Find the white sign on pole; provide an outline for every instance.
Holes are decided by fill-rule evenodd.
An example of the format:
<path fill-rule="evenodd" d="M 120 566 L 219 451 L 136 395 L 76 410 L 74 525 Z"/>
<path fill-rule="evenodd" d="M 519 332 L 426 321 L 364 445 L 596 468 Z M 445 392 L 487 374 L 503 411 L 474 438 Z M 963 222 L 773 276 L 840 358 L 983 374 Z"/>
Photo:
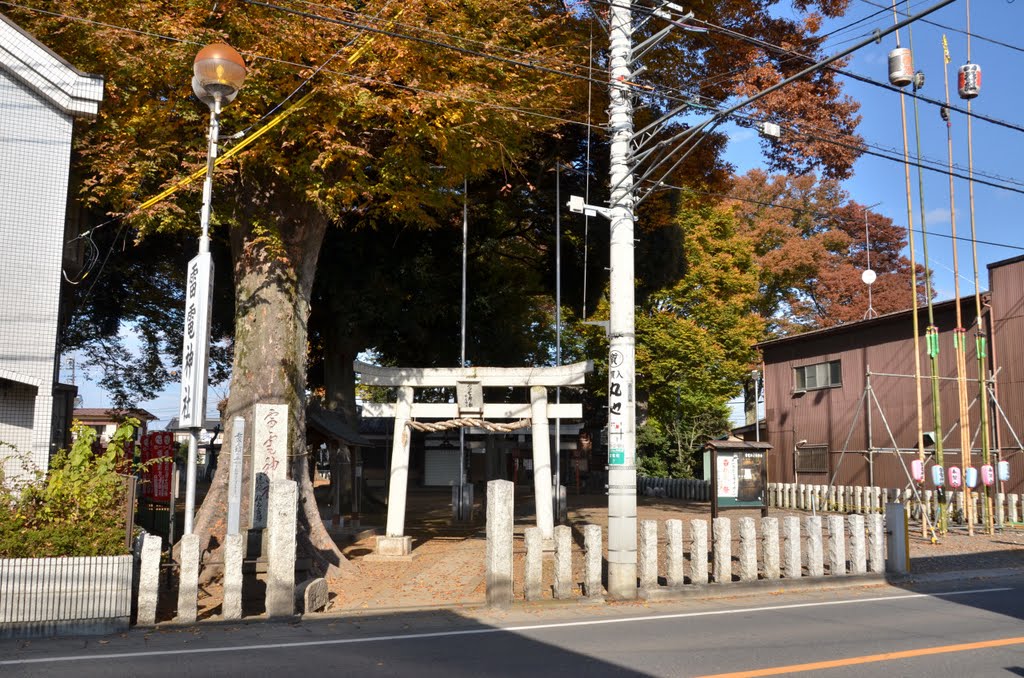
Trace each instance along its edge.
<path fill-rule="evenodd" d="M 181 369 L 181 387 L 179 405 L 179 423 L 182 428 L 202 428 L 205 416 L 208 364 L 208 348 L 211 318 L 213 263 L 209 252 L 199 254 L 189 262 L 187 272 L 184 335 Z"/>
<path fill-rule="evenodd" d="M 267 525 L 270 485 L 271 481 L 287 479 L 288 475 L 288 406 L 284 404 L 256 404 L 254 408 L 252 527 L 256 529 L 264 529 Z"/>
<path fill-rule="evenodd" d="M 239 534 L 240 526 L 240 512 L 241 488 L 243 471 L 245 419 L 241 417 L 235 417 L 233 423 L 229 473 L 227 535 Z"/>

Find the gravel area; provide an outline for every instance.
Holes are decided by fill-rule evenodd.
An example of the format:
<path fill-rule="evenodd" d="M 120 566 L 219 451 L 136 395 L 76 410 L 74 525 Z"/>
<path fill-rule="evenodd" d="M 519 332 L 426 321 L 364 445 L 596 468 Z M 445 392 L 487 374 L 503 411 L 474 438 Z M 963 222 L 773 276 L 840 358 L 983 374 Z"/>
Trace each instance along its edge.
<path fill-rule="evenodd" d="M 411 492 L 409 498 L 409 517 L 406 533 L 414 537 L 414 558 L 407 562 L 382 562 L 363 558 L 374 550 L 374 537 L 369 537 L 346 547 L 345 551 L 356 566 L 355 576 L 333 583 L 331 607 L 332 611 L 414 607 L 437 607 L 481 604 L 484 600 L 483 568 L 485 545 L 482 512 L 477 510 L 477 521 L 470 525 L 452 525 L 449 519 L 449 493 Z M 965 528 L 955 526 L 935 542 L 921 537 L 920 526 L 912 523 L 910 541 L 912 573 L 927 573 L 1012 568 L 1024 568 L 1024 526 L 1008 527 L 989 536 L 980 527 L 973 536 L 968 536 Z M 710 519 L 710 504 L 662 498 L 638 497 L 638 520 Z M 576 528 L 586 524 L 598 524 L 607 530 L 607 498 L 602 495 L 569 495 L 568 500 L 568 523 Z M 516 580 L 522 582 L 524 547 L 522 541 L 523 530 L 532 524 L 532 498 L 517 495 L 516 521 L 515 570 Z M 724 510 L 721 515 L 735 519 L 747 516 L 760 517 L 759 510 Z M 582 581 L 582 557 L 573 557 L 576 581 Z M 770 516 L 788 515 L 805 516 L 806 512 L 770 509 Z M 383 524 L 383 516 L 366 516 L 362 525 Z M 545 581 L 552 581 L 551 562 L 545 562 Z M 581 530 L 577 530 L 577 549 L 581 549 Z M 659 526 L 660 540 L 664 544 L 664 528 Z M 734 540 L 738 540 L 738 529 L 733 528 Z"/>

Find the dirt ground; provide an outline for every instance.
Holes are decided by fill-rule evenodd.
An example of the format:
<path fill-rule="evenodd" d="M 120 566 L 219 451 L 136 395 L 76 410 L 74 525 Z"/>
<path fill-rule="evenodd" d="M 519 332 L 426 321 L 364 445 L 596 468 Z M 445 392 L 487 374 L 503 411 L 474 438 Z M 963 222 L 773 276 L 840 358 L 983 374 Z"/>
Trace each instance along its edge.
<path fill-rule="evenodd" d="M 369 536 L 345 546 L 344 551 L 355 567 L 357 575 L 334 583 L 330 611 L 369 610 L 455 606 L 480 604 L 485 600 L 484 579 L 485 536 L 482 516 L 477 506 L 476 521 L 469 525 L 453 525 L 450 519 L 450 492 L 410 492 L 406 533 L 414 537 L 414 558 L 407 562 L 383 562 L 365 557 L 373 552 L 375 536 Z M 920 526 L 911 525 L 911 573 L 926 573 L 1024 567 L 1024 528 L 1007 527 L 988 536 L 979 527 L 974 537 L 968 537 L 966 528 L 955 526 L 935 543 L 921 537 Z M 638 520 L 710 519 L 710 504 L 661 498 L 638 497 Z M 607 498 L 602 495 L 569 495 L 568 500 L 568 521 L 570 525 L 598 524 L 607 530 Z M 525 549 L 522 539 L 524 529 L 532 524 L 532 498 L 516 495 L 514 569 L 516 582 L 521 584 Z M 732 518 L 761 515 L 757 510 L 731 510 L 721 514 Z M 383 525 L 384 515 L 369 515 L 362 520 L 362 526 Z M 582 581 L 582 557 L 574 557 L 576 581 Z M 806 515 L 802 512 L 771 509 L 770 516 Z M 545 582 L 550 583 L 553 578 L 551 558 L 545 561 Z M 576 549 L 581 549 L 581 530 L 574 530 Z M 517 595 L 521 595 L 521 587 L 517 585 Z"/>

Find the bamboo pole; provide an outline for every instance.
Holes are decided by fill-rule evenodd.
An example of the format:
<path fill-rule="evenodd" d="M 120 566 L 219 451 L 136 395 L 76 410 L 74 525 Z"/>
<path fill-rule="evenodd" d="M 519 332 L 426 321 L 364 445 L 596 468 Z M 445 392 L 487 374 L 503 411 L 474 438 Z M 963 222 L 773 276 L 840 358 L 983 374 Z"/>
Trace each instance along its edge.
<path fill-rule="evenodd" d="M 922 423 L 923 419 L 920 348 L 919 338 L 918 298 L 915 244 L 913 225 L 913 206 L 910 173 L 905 94 L 900 90 L 900 100 L 907 207 L 907 226 L 911 268 L 912 286 L 912 313 L 914 356 L 914 371 L 916 390 L 916 401 L 917 443 L 919 458 L 923 470 L 925 458 Z M 922 538 L 928 538 L 926 521 L 922 520 Z M 896 0 L 892 4 L 894 20 L 898 22 Z M 898 29 L 895 33 L 897 48 L 901 46 Z"/>
<path fill-rule="evenodd" d="M 954 349 L 956 361 L 960 430 L 961 466 L 964 470 L 970 463 L 970 418 L 966 374 L 966 332 L 963 326 L 959 274 L 954 180 L 952 175 L 953 159 L 952 127 L 948 107 L 950 102 L 948 66 L 951 62 L 946 36 L 942 35 L 943 52 L 945 100 L 947 108 L 941 112 L 946 123 L 948 164 L 950 169 L 949 184 L 949 192 L 956 315 L 956 328 L 954 332 Z M 965 487 L 965 492 L 968 499 L 965 508 L 969 531 L 973 532 L 970 489 Z M 949 499 L 953 498 L 950 492 Z"/>
<path fill-rule="evenodd" d="M 988 420 L 988 408 L 986 350 L 986 340 L 980 290 L 976 230 L 973 171 L 973 142 L 971 116 L 972 99 L 967 99 L 968 174 L 969 200 L 974 277 L 976 314 L 977 318 L 976 347 L 979 377 L 979 400 L 980 410 L 979 421 L 983 464 L 988 464 L 990 459 Z M 988 534 L 994 534 L 992 515 L 991 497 L 986 485 L 984 491 L 983 510 L 985 523 Z M 971 62 L 970 0 L 966 0 L 967 62 Z"/>

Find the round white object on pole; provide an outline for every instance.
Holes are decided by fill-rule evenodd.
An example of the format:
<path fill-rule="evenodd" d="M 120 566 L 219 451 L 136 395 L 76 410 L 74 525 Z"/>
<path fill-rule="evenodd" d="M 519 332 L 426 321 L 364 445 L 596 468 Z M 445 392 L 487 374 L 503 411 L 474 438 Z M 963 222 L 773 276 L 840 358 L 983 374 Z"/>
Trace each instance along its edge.
<path fill-rule="evenodd" d="M 867 269 L 863 271 L 861 278 L 865 285 L 872 285 L 876 281 L 877 277 L 876 273 L 871 269 Z"/>

